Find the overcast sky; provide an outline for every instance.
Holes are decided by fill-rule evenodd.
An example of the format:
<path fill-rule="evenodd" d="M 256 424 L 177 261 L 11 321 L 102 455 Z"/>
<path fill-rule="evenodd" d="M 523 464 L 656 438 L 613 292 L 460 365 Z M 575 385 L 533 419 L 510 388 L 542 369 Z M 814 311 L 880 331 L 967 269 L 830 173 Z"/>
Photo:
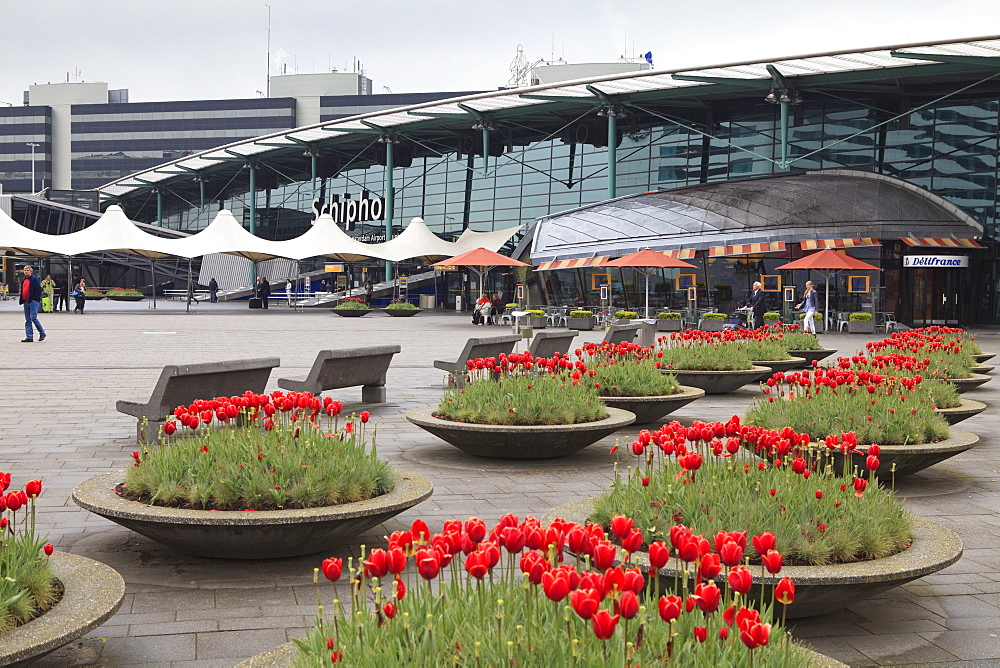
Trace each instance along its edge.
<path fill-rule="evenodd" d="M 519 43 L 529 61 L 562 57 L 571 63 L 607 61 L 652 50 L 657 70 L 913 42 L 1000 34 L 1000 0 L 683 0 L 611 0 L 473 2 L 457 0 L 269 0 L 271 70 L 308 73 L 350 69 L 359 59 L 376 92 L 490 90 L 506 84 Z M 0 62 L 0 101 L 19 105 L 29 84 L 69 81 L 105 81 L 113 88 L 129 88 L 129 101 L 246 98 L 266 89 L 268 8 L 263 0 L 0 0 L 3 52 Z"/>

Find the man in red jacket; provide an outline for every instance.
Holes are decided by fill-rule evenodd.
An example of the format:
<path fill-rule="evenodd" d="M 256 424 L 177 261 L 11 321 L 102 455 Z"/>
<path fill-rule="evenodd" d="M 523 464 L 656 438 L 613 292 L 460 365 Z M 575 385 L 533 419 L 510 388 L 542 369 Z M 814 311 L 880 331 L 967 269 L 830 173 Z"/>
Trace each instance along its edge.
<path fill-rule="evenodd" d="M 42 294 L 41 284 L 38 278 L 34 276 L 32 267 L 26 265 L 23 269 L 24 278 L 21 285 L 19 303 L 23 305 L 25 318 L 25 328 L 26 338 L 21 342 L 33 342 L 33 333 L 32 324 L 38 330 L 40 342 L 46 338 L 45 331 L 37 317 L 38 311 L 41 304 Z"/>

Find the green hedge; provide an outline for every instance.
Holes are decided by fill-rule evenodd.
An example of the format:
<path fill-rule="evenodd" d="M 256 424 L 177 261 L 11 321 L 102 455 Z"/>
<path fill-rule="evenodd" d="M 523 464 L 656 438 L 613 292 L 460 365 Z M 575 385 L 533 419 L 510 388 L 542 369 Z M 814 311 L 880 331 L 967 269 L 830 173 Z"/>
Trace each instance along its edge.
<path fill-rule="evenodd" d="M 869 321 L 873 320 L 872 314 L 865 312 L 855 312 L 850 314 L 849 321 Z"/>
<path fill-rule="evenodd" d="M 661 312 L 657 314 L 657 319 L 666 320 L 678 320 L 682 318 L 682 314 L 677 312 Z"/>
<path fill-rule="evenodd" d="M 723 313 L 716 313 L 711 312 L 703 314 L 702 319 L 705 320 L 725 320 L 727 316 Z"/>

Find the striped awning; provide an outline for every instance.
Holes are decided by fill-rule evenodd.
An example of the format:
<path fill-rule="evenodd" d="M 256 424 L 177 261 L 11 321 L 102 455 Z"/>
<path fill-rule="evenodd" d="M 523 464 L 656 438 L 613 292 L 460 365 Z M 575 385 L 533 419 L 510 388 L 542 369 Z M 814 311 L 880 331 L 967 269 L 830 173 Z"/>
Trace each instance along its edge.
<path fill-rule="evenodd" d="M 833 239 L 804 240 L 800 242 L 800 247 L 804 250 L 839 249 L 881 245 L 879 239 L 875 238 L 837 238 Z"/>
<path fill-rule="evenodd" d="M 902 237 L 901 241 L 908 246 L 925 247 L 958 248 L 983 248 L 982 245 L 973 239 L 939 238 L 913 237 Z"/>
<path fill-rule="evenodd" d="M 598 256 L 591 258 L 582 258 L 566 260 L 559 260 L 541 263 L 535 270 L 540 271 L 564 269 L 575 269 L 602 266 L 609 258 L 605 256 Z"/>
<path fill-rule="evenodd" d="M 686 260 L 694 259 L 696 255 L 696 251 L 693 249 L 682 249 L 678 250 L 674 250 L 662 251 L 664 255 L 677 259 Z"/>
<path fill-rule="evenodd" d="M 786 250 L 786 242 L 769 242 L 767 243 L 759 243 L 716 246 L 710 247 L 708 250 L 709 257 L 719 257 L 776 252 L 782 252 Z"/>

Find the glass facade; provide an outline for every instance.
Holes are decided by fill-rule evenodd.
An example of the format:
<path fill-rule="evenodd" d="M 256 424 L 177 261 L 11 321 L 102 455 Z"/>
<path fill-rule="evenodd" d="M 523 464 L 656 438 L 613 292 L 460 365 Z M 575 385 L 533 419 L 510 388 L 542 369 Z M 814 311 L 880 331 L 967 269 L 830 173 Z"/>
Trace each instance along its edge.
<path fill-rule="evenodd" d="M 51 112 L 48 107 L 0 107 L 0 182 L 9 192 L 29 192 L 41 189 L 43 184 L 47 185 L 51 184 L 51 146 L 52 127 Z M 34 165 L 35 184 L 31 184 Z M 33 155 L 31 144 L 36 144 Z"/>
<path fill-rule="evenodd" d="M 295 127 L 295 100 L 291 98 L 216 100 L 202 101 L 76 105 L 72 107 L 71 163 L 74 189 L 89 189 L 142 170 L 222 145 Z"/>

